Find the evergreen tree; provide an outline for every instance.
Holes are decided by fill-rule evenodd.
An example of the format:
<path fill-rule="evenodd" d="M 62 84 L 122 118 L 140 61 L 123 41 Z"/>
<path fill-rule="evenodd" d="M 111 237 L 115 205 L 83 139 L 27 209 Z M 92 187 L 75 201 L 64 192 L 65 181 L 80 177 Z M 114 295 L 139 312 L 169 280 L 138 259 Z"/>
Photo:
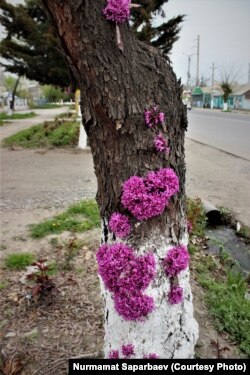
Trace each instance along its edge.
<path fill-rule="evenodd" d="M 133 10 L 132 22 L 133 22 L 132 28 L 138 38 L 143 41 L 149 43 L 155 47 L 160 48 L 164 53 L 169 54 L 170 53 L 174 43 L 179 39 L 180 26 L 184 19 L 184 15 L 179 15 L 164 22 L 157 26 L 153 26 L 153 20 L 156 15 L 160 15 L 163 19 L 165 16 L 165 12 L 163 11 L 163 7 L 169 0 L 133 0 L 133 2 L 142 5 L 142 6 Z"/>
<path fill-rule="evenodd" d="M 4 0 L 0 0 L 0 21 L 5 29 L 6 36 L 0 44 L 0 53 L 5 60 L 0 63 L 6 70 L 19 76 L 25 76 L 31 80 L 35 80 L 43 84 L 50 84 L 64 88 L 70 85 L 69 72 L 66 63 L 59 49 L 57 39 L 53 33 L 52 28 L 46 16 L 39 0 L 26 0 L 25 5 L 13 5 Z"/>
<path fill-rule="evenodd" d="M 51 84 L 56 86 L 65 87 L 71 83 L 74 88 L 74 78 L 69 72 L 64 58 L 59 50 L 59 46 L 47 17 L 41 5 L 41 0 L 25 0 L 25 5 L 13 5 L 9 2 L 5 0 L 0 0 L 0 21 L 6 31 L 6 37 L 0 44 L 0 53 L 5 60 L 2 64 L 9 72 L 35 80 L 43 84 Z M 154 28 L 152 24 L 155 15 L 165 16 L 162 7 L 169 0 L 133 0 L 133 2 L 143 6 L 133 9 L 132 16 L 132 28 L 137 37 L 141 40 L 149 43 L 161 49 L 166 53 L 170 52 L 174 43 L 178 38 L 181 23 L 184 16 L 178 16 Z"/>

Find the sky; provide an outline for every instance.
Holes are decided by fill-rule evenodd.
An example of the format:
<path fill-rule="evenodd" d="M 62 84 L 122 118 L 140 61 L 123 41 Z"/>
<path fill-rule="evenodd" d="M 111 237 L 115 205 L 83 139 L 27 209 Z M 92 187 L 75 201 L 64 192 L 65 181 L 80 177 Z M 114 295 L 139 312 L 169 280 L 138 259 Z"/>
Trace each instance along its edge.
<path fill-rule="evenodd" d="M 169 0 L 164 7 L 167 20 L 179 14 L 185 14 L 186 16 L 180 35 L 180 39 L 175 43 L 170 57 L 173 63 L 173 68 L 178 78 L 182 78 L 184 85 L 187 81 L 188 61 L 188 55 L 192 55 L 190 69 L 191 77 L 191 81 L 195 82 L 197 65 L 196 61 L 197 57 L 197 36 L 200 35 L 200 48 L 199 79 L 202 75 L 207 80 L 207 85 L 211 84 L 212 68 L 212 64 L 215 63 L 215 80 L 220 80 L 220 70 L 228 70 L 232 68 L 237 73 L 237 79 L 239 83 L 247 83 L 250 60 L 250 0 Z M 11 0 L 10 3 L 19 3 L 23 0 Z M 159 19 L 154 22 L 158 23 Z"/>
<path fill-rule="evenodd" d="M 200 61 L 199 68 L 200 74 L 211 81 L 207 83 L 211 85 L 212 68 L 212 64 L 215 63 L 215 80 L 220 80 L 220 70 L 228 70 L 232 68 L 237 72 L 237 80 L 241 83 L 248 83 L 248 75 L 250 60 L 250 0 L 169 0 L 164 9 L 167 19 L 180 14 L 186 15 L 180 34 L 180 39 L 175 43 L 170 57 L 172 61 L 174 70 L 178 78 L 181 77 L 184 84 L 187 82 L 188 60 L 188 55 L 191 55 L 191 80 L 196 78 L 197 56 L 197 36 L 200 35 Z"/>

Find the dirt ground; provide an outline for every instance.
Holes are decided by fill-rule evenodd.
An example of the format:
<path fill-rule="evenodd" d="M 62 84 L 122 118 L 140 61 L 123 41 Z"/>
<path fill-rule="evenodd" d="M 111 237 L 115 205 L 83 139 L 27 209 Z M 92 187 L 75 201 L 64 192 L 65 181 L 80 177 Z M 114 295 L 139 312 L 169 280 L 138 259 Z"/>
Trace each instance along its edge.
<path fill-rule="evenodd" d="M 28 361 L 21 375 L 58 374 L 66 374 L 67 358 L 75 356 L 102 356 L 103 331 L 100 295 L 94 253 L 99 243 L 99 235 L 97 231 L 83 234 L 84 246 L 75 260 L 79 272 L 60 272 L 56 277 L 57 285 L 63 284 L 56 301 L 49 305 L 37 308 L 28 306 L 25 299 L 24 286 L 20 286 L 18 282 L 22 272 L 1 270 L 1 279 L 7 282 L 7 287 L 1 293 L 0 305 L 4 306 L 0 336 L 3 347 L 10 357 L 20 354 Z M 50 246 L 50 237 L 40 240 L 33 240 L 29 237 L 28 226 L 61 211 L 70 204 L 85 198 L 95 197 L 96 191 L 96 181 L 90 151 L 68 150 L 29 150 L 1 148 L 1 223 L 0 262 L 9 252 L 24 251 L 33 251 L 41 256 L 50 256 L 56 260 L 59 256 L 59 250 Z M 187 167 L 187 193 L 192 197 L 198 196 L 215 204 L 222 205 L 233 211 L 238 219 L 250 226 L 250 214 L 246 207 L 249 201 L 250 162 L 186 139 Z M 227 337 L 216 332 L 209 317 L 202 298 L 203 292 L 193 279 L 192 283 L 196 318 L 200 325 L 200 337 L 197 348 L 197 355 L 202 358 L 210 358 L 217 357 L 217 353 L 212 342 L 218 340 L 221 347 L 227 346 L 230 350 L 224 353 L 228 358 L 236 358 L 238 354 L 233 344 L 228 341 Z M 6 127 L 2 127 L 0 137 L 5 137 Z M 63 234 L 60 240 L 65 240 L 70 234 Z M 11 125 L 7 125 L 9 130 Z"/>

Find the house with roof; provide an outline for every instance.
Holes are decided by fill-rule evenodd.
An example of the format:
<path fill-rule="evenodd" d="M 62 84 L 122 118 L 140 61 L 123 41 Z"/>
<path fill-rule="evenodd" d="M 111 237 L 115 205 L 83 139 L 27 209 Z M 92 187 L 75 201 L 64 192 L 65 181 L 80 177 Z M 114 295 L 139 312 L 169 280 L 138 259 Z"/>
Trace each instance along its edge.
<path fill-rule="evenodd" d="M 235 109 L 250 110 L 250 83 L 245 85 L 238 85 L 234 87 L 231 95 L 229 95 L 228 102 L 228 109 Z M 209 87 L 195 87 L 192 91 L 191 98 L 192 96 L 192 106 L 194 107 L 207 108 L 211 108 L 212 93 L 212 89 Z M 213 91 L 213 107 L 219 109 L 223 109 L 224 100 L 223 99 L 223 93 L 218 84 Z"/>

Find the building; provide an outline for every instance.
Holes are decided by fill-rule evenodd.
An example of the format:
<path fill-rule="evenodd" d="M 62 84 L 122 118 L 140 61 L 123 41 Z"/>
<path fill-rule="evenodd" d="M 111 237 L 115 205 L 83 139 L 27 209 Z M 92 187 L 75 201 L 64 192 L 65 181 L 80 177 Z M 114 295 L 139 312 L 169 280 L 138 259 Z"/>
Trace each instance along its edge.
<path fill-rule="evenodd" d="M 228 109 L 250 110 L 250 83 L 245 85 L 238 85 L 233 88 L 233 92 L 229 96 L 227 103 L 228 103 Z M 192 99 L 192 106 L 200 108 L 211 108 L 212 93 L 212 89 L 209 87 L 195 87 L 192 91 L 191 97 Z M 213 108 L 222 109 L 224 104 L 223 93 L 218 84 L 213 91 Z"/>

